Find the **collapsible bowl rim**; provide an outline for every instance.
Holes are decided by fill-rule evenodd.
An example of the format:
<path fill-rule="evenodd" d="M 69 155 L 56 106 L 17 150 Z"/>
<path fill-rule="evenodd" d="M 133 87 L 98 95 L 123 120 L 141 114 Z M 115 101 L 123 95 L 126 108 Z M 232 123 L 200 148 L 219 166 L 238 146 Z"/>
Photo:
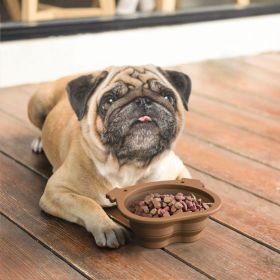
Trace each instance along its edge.
<path fill-rule="evenodd" d="M 205 188 L 203 184 L 199 180 L 184 178 L 180 180 L 160 181 L 148 183 L 138 184 L 134 186 L 125 188 L 116 188 L 108 192 L 109 193 L 105 196 L 113 202 L 117 201 L 117 206 L 120 212 L 128 219 L 135 222 L 150 224 L 164 224 L 173 223 L 179 221 L 198 220 L 206 218 L 220 209 L 221 205 L 221 200 L 218 195 L 211 191 Z M 194 212 L 184 212 L 180 213 L 167 217 L 160 217 L 156 218 L 139 216 L 131 212 L 126 205 L 126 201 L 134 194 L 138 194 L 149 191 L 153 192 L 162 192 L 159 187 L 165 188 L 163 187 L 172 186 L 185 186 L 187 190 L 187 188 L 192 188 L 195 195 L 197 191 L 205 193 L 205 195 L 210 196 L 213 202 L 211 207 L 206 210 Z M 124 194 L 120 195 L 121 192 L 124 192 Z"/>

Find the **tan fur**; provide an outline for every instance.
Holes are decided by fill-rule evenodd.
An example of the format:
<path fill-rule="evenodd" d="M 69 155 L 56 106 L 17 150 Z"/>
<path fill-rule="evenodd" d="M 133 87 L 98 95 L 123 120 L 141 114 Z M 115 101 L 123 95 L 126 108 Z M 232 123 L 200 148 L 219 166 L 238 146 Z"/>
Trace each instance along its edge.
<path fill-rule="evenodd" d="M 166 151 L 156 157 L 146 168 L 131 164 L 120 167 L 117 160 L 110 154 L 108 154 L 100 139 L 98 131 L 102 130 L 102 120 L 96 115 L 96 106 L 105 91 L 111 88 L 113 84 L 120 80 L 127 82 L 136 87 L 152 77 L 163 80 L 169 87 L 172 87 L 164 77 L 152 66 L 144 67 L 117 67 L 109 69 L 109 74 L 90 99 L 88 103 L 88 111 L 85 117 L 79 123 L 70 105 L 65 90 L 66 84 L 76 76 L 68 77 L 43 85 L 32 97 L 28 106 L 28 115 L 33 124 L 42 130 L 42 140 L 44 152 L 52 165 L 54 173 L 48 180 L 44 193 L 40 201 L 40 207 L 46 212 L 69 221 L 82 225 L 93 234 L 97 245 L 115 248 L 125 243 L 127 233 L 125 229 L 111 220 L 106 214 L 102 208 L 112 205 L 104 196 L 112 187 L 123 187 L 133 185 L 140 182 L 163 180 L 190 177 L 189 173 L 181 161 L 172 150 Z M 183 109 L 183 104 L 179 101 L 178 120 L 180 130 L 184 122 Z"/>

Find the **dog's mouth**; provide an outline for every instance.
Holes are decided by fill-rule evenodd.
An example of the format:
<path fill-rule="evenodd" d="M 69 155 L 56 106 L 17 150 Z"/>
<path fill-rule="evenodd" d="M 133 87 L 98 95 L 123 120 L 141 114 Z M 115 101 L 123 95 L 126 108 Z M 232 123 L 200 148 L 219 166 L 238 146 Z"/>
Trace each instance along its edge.
<path fill-rule="evenodd" d="M 149 133 L 153 130 L 158 126 L 157 124 L 157 120 L 151 116 L 146 114 L 144 114 L 139 117 L 137 117 L 131 121 L 130 130 L 141 129 L 147 130 L 151 131 Z M 157 130 L 156 132 L 158 132 Z"/>
<path fill-rule="evenodd" d="M 138 118 L 138 122 L 143 123 L 147 122 L 151 122 L 152 120 L 152 118 L 151 117 L 147 115 L 144 115 Z"/>

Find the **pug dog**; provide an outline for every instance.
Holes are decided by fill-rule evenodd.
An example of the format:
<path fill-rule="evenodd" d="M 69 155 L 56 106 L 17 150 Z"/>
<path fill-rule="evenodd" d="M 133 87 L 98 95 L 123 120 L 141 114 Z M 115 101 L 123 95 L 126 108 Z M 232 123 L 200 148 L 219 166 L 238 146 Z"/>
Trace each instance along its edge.
<path fill-rule="evenodd" d="M 116 248 L 126 243 L 128 236 L 126 229 L 113 221 L 102 208 L 114 205 L 104 196 L 108 191 L 117 187 L 128 187 L 137 183 L 144 182 L 190 178 L 188 170 L 173 150 L 175 142 L 181 132 L 184 125 L 184 112 L 188 107 L 188 102 L 191 90 L 191 82 L 188 76 L 180 72 L 164 70 L 151 65 L 137 66 L 111 67 L 105 70 L 78 77 L 68 77 L 43 85 L 31 98 L 28 105 L 28 113 L 30 121 L 41 130 L 41 136 L 32 143 L 33 151 L 39 152 L 43 151 L 53 167 L 53 173 L 47 183 L 39 204 L 42 210 L 50 214 L 83 226 L 93 235 L 97 246 Z"/>

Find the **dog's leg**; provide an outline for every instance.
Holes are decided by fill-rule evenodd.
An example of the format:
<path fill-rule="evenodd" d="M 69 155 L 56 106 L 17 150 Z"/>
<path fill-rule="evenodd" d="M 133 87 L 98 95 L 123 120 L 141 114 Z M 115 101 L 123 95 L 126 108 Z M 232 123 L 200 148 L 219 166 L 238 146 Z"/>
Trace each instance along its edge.
<path fill-rule="evenodd" d="M 129 234 L 127 230 L 110 219 L 100 205 L 92 199 L 72 192 L 67 188 L 51 185 L 52 182 L 49 183 L 47 185 L 44 193 L 40 200 L 40 207 L 46 212 L 50 214 L 81 225 L 85 227 L 88 231 L 92 233 L 98 246 L 103 247 L 117 248 L 122 245 L 124 245 L 129 236 Z"/>
<path fill-rule="evenodd" d="M 36 153 L 42 153 L 43 151 L 43 147 L 41 138 L 40 136 L 36 138 L 32 141 L 31 146 L 32 151 Z"/>

